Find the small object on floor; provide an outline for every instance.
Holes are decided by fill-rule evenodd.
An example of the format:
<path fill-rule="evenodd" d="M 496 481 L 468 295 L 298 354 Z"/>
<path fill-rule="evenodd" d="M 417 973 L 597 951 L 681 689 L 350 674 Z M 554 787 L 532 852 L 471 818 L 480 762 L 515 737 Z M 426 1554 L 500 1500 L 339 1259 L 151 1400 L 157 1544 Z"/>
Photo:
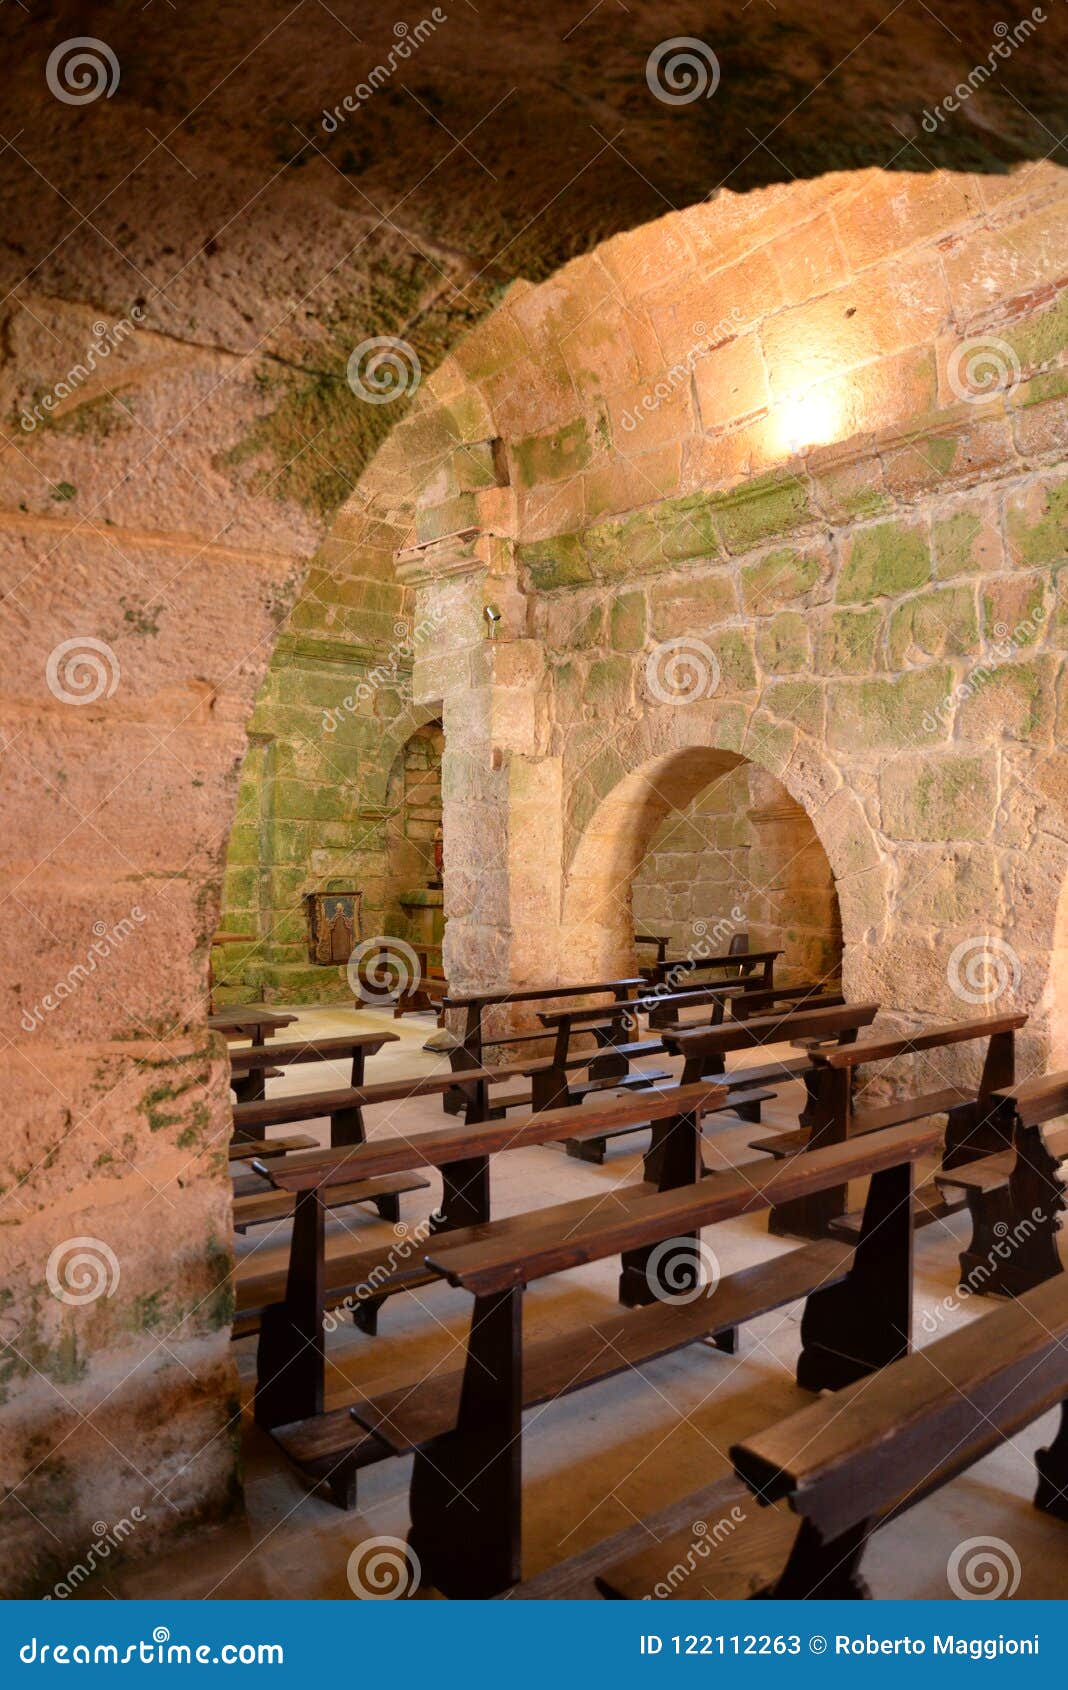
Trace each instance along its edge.
<path fill-rule="evenodd" d="M 458 1036 L 444 1028 L 436 1031 L 423 1043 L 422 1050 L 433 1053 L 446 1053 L 458 1048 L 462 1042 Z"/>

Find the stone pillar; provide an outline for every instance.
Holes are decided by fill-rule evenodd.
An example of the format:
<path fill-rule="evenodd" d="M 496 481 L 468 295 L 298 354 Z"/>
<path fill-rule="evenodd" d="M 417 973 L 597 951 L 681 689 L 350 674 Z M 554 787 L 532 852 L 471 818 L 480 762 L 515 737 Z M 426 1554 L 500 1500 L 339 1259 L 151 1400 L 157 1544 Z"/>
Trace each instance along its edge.
<path fill-rule="evenodd" d="M 510 543 L 474 530 L 400 554 L 397 578 L 417 590 L 417 638 L 412 701 L 440 706 L 445 738 L 442 766 L 442 823 L 444 835 L 445 972 L 454 991 L 553 979 L 558 966 L 562 845 L 562 790 L 560 760 L 549 756 L 544 653 L 540 642 L 525 637 L 526 604 L 514 581 Z"/>
<path fill-rule="evenodd" d="M 780 947 L 784 952 L 776 977 L 785 984 L 839 977 L 842 950 L 841 925 L 831 866 L 807 814 L 769 773 L 752 766 L 749 771 L 751 846 L 748 854 L 750 946 L 753 950 Z"/>

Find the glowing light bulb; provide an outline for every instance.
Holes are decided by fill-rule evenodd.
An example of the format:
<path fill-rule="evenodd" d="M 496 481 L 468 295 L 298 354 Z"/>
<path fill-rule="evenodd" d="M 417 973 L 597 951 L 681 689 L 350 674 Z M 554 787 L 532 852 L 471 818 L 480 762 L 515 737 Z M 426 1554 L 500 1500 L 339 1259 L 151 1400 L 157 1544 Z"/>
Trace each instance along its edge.
<path fill-rule="evenodd" d="M 780 447 L 791 453 L 798 453 L 815 446 L 826 444 L 837 438 L 841 427 L 842 407 L 831 385 L 824 384 L 799 394 L 790 395 L 777 406 L 774 415 L 776 430 Z"/>

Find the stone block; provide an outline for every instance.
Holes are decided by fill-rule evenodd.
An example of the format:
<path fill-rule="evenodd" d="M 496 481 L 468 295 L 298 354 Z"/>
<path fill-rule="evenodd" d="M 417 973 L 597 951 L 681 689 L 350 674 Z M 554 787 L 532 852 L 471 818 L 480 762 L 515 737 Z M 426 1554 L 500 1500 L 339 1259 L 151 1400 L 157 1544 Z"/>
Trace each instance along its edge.
<path fill-rule="evenodd" d="M 817 666 L 823 674 L 869 674 L 884 668 L 881 647 L 881 637 L 884 621 L 884 611 L 877 606 L 866 610 L 829 610 L 822 616 L 817 635 Z"/>
<path fill-rule="evenodd" d="M 946 737 L 948 729 L 941 713 L 956 679 L 948 666 L 942 665 L 909 672 L 893 679 L 839 680 L 828 688 L 827 710 L 829 742 L 835 749 L 855 754 L 896 748 Z"/>
<path fill-rule="evenodd" d="M 945 840 L 985 840 L 991 836 L 998 799 L 997 767 L 988 757 L 924 748 L 888 760 L 880 774 L 879 787 L 883 831 L 893 839 L 937 842 Z"/>
<path fill-rule="evenodd" d="M 811 667 L 811 643 L 808 623 L 804 614 L 798 611 L 784 611 L 772 617 L 756 630 L 756 655 L 763 669 L 770 674 L 795 674 L 805 672 Z"/>
<path fill-rule="evenodd" d="M 916 594 L 894 610 L 890 618 L 888 638 L 888 661 L 892 671 L 929 659 L 971 654 L 978 650 L 978 618 L 975 591 L 970 586 L 933 589 Z"/>
<path fill-rule="evenodd" d="M 896 596 L 922 585 L 930 576 L 930 559 L 926 534 L 920 526 L 902 521 L 880 523 L 857 530 L 847 542 L 845 558 L 840 569 L 835 597 L 840 603 L 865 602 L 877 596 Z"/>
<path fill-rule="evenodd" d="M 816 604 L 827 597 L 832 566 L 829 552 L 824 549 L 801 550 L 790 548 L 781 548 L 769 552 L 754 562 L 742 564 L 740 573 L 743 603 L 746 610 L 755 615 L 769 615 L 779 609 Z"/>

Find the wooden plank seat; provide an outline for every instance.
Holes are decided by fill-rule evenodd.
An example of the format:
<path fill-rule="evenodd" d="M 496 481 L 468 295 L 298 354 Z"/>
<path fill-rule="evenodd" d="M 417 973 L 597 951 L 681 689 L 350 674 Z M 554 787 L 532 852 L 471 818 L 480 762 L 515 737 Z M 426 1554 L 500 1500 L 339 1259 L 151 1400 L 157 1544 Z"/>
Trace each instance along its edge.
<path fill-rule="evenodd" d="M 395 1245 L 373 1265 L 364 1260 L 325 1257 L 325 1209 L 330 1190 L 355 1180 L 431 1166 L 441 1170 L 443 1202 L 430 1227 L 436 1231 L 490 1223 L 490 1158 L 498 1152 L 562 1141 L 574 1130 L 574 1110 L 563 1109 L 376 1139 L 362 1145 L 305 1154 L 268 1170 L 272 1185 L 296 1198 L 288 1269 L 284 1275 L 251 1275 L 237 1282 L 238 1310 L 258 1312 L 260 1334 L 255 1405 L 257 1421 L 270 1427 L 323 1410 L 325 1366 L 322 1309 L 332 1286 L 343 1301 L 351 1282 L 373 1288 L 357 1298 L 362 1327 L 370 1331 L 383 1298 L 410 1284 L 410 1271 L 422 1272 L 408 1250 Z M 665 1144 L 660 1185 L 697 1179 L 700 1168 L 698 1123 L 702 1114 L 721 1105 L 723 1087 L 702 1083 L 636 1100 L 622 1097 L 584 1106 L 609 1128 L 634 1118 L 638 1112 L 656 1122 Z M 616 1201 L 613 1195 L 586 1200 L 586 1208 Z M 393 1271 L 399 1255 L 404 1271 Z"/>
<path fill-rule="evenodd" d="M 467 1119 L 480 1120 L 504 1108 L 502 1100 L 490 1101 L 489 1085 L 525 1077 L 531 1072 L 531 1064 L 516 1067 L 467 1070 L 458 1078 L 450 1072 L 271 1098 L 235 1105 L 233 1113 L 236 1142 L 259 1133 L 266 1126 L 287 1124 L 323 1117 L 330 1117 L 332 1147 L 364 1143 L 366 1136 L 362 1112 L 366 1108 L 438 1094 L 455 1085 L 466 1095 Z"/>
<path fill-rule="evenodd" d="M 242 1005 L 211 1013 L 206 1020 L 212 1030 L 222 1032 L 227 1039 L 249 1038 L 254 1045 L 264 1044 L 266 1037 L 297 1020 L 296 1013 L 267 1010 L 264 1006 Z"/>
<path fill-rule="evenodd" d="M 750 1594 L 779 1599 L 857 1599 L 872 1595 L 860 1567 L 873 1531 L 945 1485 L 1059 1404 L 1062 1423 L 1052 1445 L 1037 1452 L 1036 1508 L 1068 1520 L 1068 1285 L 1062 1277 L 1024 1292 L 1016 1303 L 1000 1308 L 887 1367 L 880 1375 L 811 1406 L 732 1447 L 734 1470 L 765 1509 L 786 1501 L 798 1526 L 788 1554 L 775 1573 Z M 672 1563 L 685 1548 L 682 1533 L 606 1569 L 596 1582 L 607 1595 L 635 1598 L 647 1592 L 649 1575 Z M 670 1597 L 718 1596 L 715 1556 L 701 1566 L 699 1577 L 670 1589 Z"/>
<path fill-rule="evenodd" d="M 946 1197 L 956 1195 L 968 1205 L 972 1226 L 971 1238 L 960 1256 L 960 1285 L 967 1292 L 1017 1296 L 1062 1270 L 1057 1243 L 1059 1216 L 1065 1205 L 1061 1167 L 1068 1154 L 1068 1070 L 998 1090 L 992 1097 L 997 1131 L 1009 1148 L 940 1170 L 934 1184 Z"/>
<path fill-rule="evenodd" d="M 462 1382 L 454 1384 L 455 1424 L 442 1426 L 451 1403 L 443 1388 L 401 1392 L 354 1408 L 360 1424 L 399 1451 L 414 1449 L 409 1540 L 429 1582 L 449 1597 L 480 1598 L 494 1595 L 520 1579 L 522 1414 L 524 1405 L 616 1371 L 611 1345 L 618 1342 L 629 1365 L 699 1337 L 728 1337 L 738 1323 L 807 1293 L 797 1382 L 809 1390 L 839 1389 L 908 1352 L 911 1331 L 912 1163 L 938 1143 L 938 1130 L 925 1124 L 895 1128 L 765 1169 L 755 1181 L 739 1171 L 594 1210 L 583 1220 L 558 1224 L 550 1210 L 540 1212 L 538 1230 L 517 1239 L 492 1237 L 471 1245 L 442 1235 L 427 1252 L 428 1265 L 475 1297 Z M 680 1273 L 664 1269 L 668 1253 L 686 1248 L 691 1271 L 699 1258 L 694 1239 L 701 1227 L 748 1214 L 821 1185 L 870 1175 L 866 1228 L 851 1254 L 835 1240 L 813 1255 L 809 1246 L 720 1281 L 708 1295 L 691 1272 L 687 1297 L 680 1296 Z M 618 1253 L 625 1273 L 641 1275 L 646 1295 L 633 1298 L 630 1315 L 525 1347 L 522 1340 L 523 1289 L 541 1278 Z"/>
<path fill-rule="evenodd" d="M 329 1195 L 329 1208 L 336 1209 L 362 1203 L 372 1203 L 381 1218 L 395 1223 L 400 1221 L 399 1197 L 404 1194 L 429 1187 L 429 1182 L 420 1176 L 410 1173 L 385 1175 L 376 1178 L 354 1181 L 348 1185 L 333 1188 Z M 243 1235 L 252 1227 L 287 1220 L 293 1215 L 295 1201 L 289 1194 L 267 1188 L 257 1181 L 258 1189 L 248 1194 L 235 1193 L 233 1205 L 234 1230 Z"/>
<path fill-rule="evenodd" d="M 941 1171 L 1005 1149 L 1010 1141 L 995 1092 L 1013 1081 L 1015 1064 L 1015 1035 L 1026 1023 L 1027 1015 L 1015 1013 L 939 1025 L 896 1038 L 874 1037 L 834 1049 L 813 1049 L 811 1055 L 816 1073 L 812 1081 L 813 1105 L 804 1124 L 811 1128 L 805 1150 L 830 1142 L 840 1142 L 897 1120 L 945 1114 L 946 1122 Z M 973 1085 L 940 1087 L 867 1110 L 857 1108 L 856 1070 L 862 1066 L 877 1065 L 984 1040 L 987 1046 L 979 1079 Z M 800 1210 L 773 1217 L 774 1230 L 807 1236 L 846 1235 L 855 1230 L 857 1217 L 846 1214 L 844 1190 L 836 1213 L 831 1193 Z M 963 1206 L 964 1198 L 929 1184 L 916 1206 L 916 1223 L 924 1225 Z"/>
<path fill-rule="evenodd" d="M 231 1162 L 248 1160 L 255 1158 L 262 1161 L 273 1157 L 286 1155 L 294 1151 L 319 1148 L 317 1140 L 307 1134 L 296 1134 L 269 1140 L 261 1138 L 251 1138 L 239 1141 L 233 1139 L 228 1146 L 228 1158 Z"/>
<path fill-rule="evenodd" d="M 884 1107 L 853 1113 L 850 1123 L 850 1138 L 891 1125 L 897 1125 L 943 1113 L 971 1100 L 972 1094 L 960 1087 L 948 1087 L 914 1098 L 899 1099 Z M 808 1147 L 810 1136 L 808 1128 L 751 1141 L 750 1147 L 778 1157 L 800 1153 Z"/>
<path fill-rule="evenodd" d="M 266 1079 L 278 1076 L 283 1067 L 343 1059 L 351 1059 L 350 1085 L 363 1084 L 366 1058 L 377 1053 L 387 1042 L 396 1042 L 398 1035 L 388 1032 L 352 1034 L 313 1040 L 279 1041 L 272 1045 L 244 1047 L 230 1050 L 231 1084 L 240 1103 L 264 1099 Z"/>

